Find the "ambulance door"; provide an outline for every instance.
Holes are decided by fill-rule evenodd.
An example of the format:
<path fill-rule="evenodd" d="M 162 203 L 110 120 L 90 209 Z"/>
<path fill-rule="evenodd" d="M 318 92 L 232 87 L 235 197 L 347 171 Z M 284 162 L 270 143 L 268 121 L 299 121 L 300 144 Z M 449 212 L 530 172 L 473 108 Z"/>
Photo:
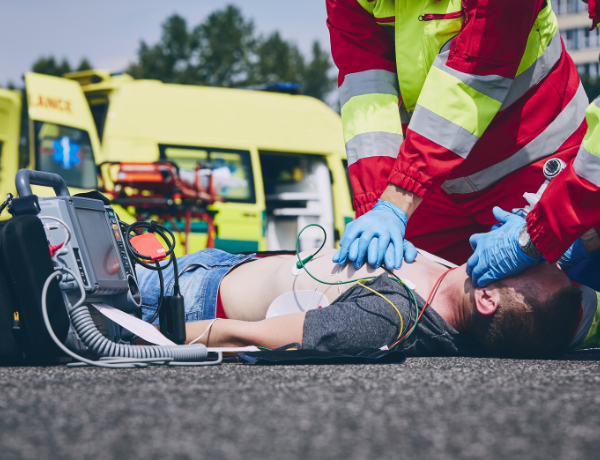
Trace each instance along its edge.
<path fill-rule="evenodd" d="M 332 193 L 332 177 L 325 156 L 312 154 L 260 151 L 260 157 L 267 213 L 267 238 L 268 250 L 295 250 L 297 235 L 310 224 L 319 224 L 326 232 L 315 227 L 311 227 L 301 233 L 299 240 L 300 251 L 321 246 L 326 235 L 325 247 L 333 248 L 335 243 L 333 198 Z"/>
<path fill-rule="evenodd" d="M 19 142 L 22 100 L 20 91 L 0 89 L 0 203 L 3 202 L 7 193 L 11 193 L 15 195 L 14 177 L 19 167 Z M 2 215 L 5 219 L 11 216 L 6 212 Z"/>
<path fill-rule="evenodd" d="M 100 153 L 100 144 L 91 111 L 79 83 L 68 79 L 27 72 L 25 79 L 28 100 L 30 139 L 30 147 L 33 159 L 32 169 L 59 174 L 67 182 L 72 194 L 97 188 L 96 162 Z M 47 196 L 48 192 L 38 189 L 34 192 Z"/>

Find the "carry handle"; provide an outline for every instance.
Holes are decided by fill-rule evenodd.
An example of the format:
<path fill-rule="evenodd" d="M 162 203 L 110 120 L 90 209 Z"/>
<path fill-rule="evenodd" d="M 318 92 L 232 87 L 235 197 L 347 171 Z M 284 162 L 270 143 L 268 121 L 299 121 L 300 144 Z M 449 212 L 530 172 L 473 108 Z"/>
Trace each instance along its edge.
<path fill-rule="evenodd" d="M 15 179 L 15 184 L 19 197 L 24 197 L 33 195 L 31 185 L 39 185 L 53 188 L 57 196 L 70 196 L 69 190 L 63 178 L 59 174 L 22 169 L 17 172 Z"/>

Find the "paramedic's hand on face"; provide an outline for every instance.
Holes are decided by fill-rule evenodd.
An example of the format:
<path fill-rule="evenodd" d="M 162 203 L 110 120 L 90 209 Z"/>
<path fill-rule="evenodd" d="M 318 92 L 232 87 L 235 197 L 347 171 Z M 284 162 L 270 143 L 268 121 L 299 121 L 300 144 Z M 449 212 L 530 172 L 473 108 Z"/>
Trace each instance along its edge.
<path fill-rule="evenodd" d="M 505 278 L 519 273 L 537 262 L 541 261 L 544 257 L 534 258 L 529 256 L 521 249 L 518 239 L 519 231 L 526 223 L 524 218 L 495 207 L 493 213 L 497 220 L 503 224 L 500 228 L 484 234 L 476 234 L 471 236 L 470 243 L 475 252 L 469 259 L 467 263 L 467 274 L 472 277 L 473 284 L 477 287 L 484 287 L 493 281 Z"/>
<path fill-rule="evenodd" d="M 417 253 L 413 245 L 409 242 L 404 240 L 405 231 L 408 218 L 405 212 L 396 206 L 386 201 L 379 200 L 373 209 L 346 226 L 340 243 L 341 249 L 337 251 L 332 260 L 344 266 L 348 260 L 353 261 L 353 265 L 357 269 L 363 266 L 365 255 L 368 254 L 368 263 L 374 268 L 379 268 L 385 257 L 386 267 L 399 269 L 404 258 L 409 264 L 415 260 Z"/>

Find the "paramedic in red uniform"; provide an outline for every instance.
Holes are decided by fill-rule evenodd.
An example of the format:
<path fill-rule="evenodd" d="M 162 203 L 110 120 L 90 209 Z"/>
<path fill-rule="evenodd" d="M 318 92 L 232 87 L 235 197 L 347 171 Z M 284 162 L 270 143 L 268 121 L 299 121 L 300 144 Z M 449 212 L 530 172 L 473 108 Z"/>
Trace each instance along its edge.
<path fill-rule="evenodd" d="M 388 267 L 399 267 L 403 259 L 411 263 L 417 254 L 412 243 L 455 263 L 464 263 L 472 253 L 469 237 L 474 234 L 488 232 L 497 219 L 510 222 L 501 228 L 508 244 L 479 237 L 480 255 L 469 267 L 485 277 L 475 281 L 484 283 L 509 275 L 512 268 L 540 260 L 542 255 L 551 262 L 557 261 L 582 234 L 600 223 L 599 177 L 591 181 L 574 162 L 586 131 L 585 111 L 589 103 L 575 67 L 562 42 L 549 0 L 326 0 L 333 58 L 339 70 L 339 90 L 344 136 L 357 219 L 346 226 L 338 251 L 332 260 L 343 265 L 350 259 L 358 268 L 366 259 L 375 268 L 385 261 Z M 535 192 L 544 181 L 542 166 L 551 157 L 561 158 L 568 166 L 553 182 L 535 208 L 515 231 L 514 216 L 502 211 L 525 206 L 524 192 Z M 489 273 L 489 266 L 499 259 L 508 259 L 508 265 Z M 590 11 L 595 11 L 595 0 L 590 0 Z"/>

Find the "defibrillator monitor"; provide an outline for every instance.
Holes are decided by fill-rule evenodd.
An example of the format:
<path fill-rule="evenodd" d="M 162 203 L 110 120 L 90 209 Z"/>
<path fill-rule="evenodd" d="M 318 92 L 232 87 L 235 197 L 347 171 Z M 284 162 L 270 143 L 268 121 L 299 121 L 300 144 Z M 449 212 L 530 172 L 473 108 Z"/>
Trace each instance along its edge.
<path fill-rule="evenodd" d="M 75 206 L 76 212 L 89 255 L 92 267 L 97 280 L 101 282 L 104 281 L 123 280 L 125 277 L 119 259 L 114 239 L 112 233 L 119 229 L 112 229 L 109 224 L 106 218 L 106 213 L 82 207 Z"/>
<path fill-rule="evenodd" d="M 123 239 L 115 212 L 111 207 L 105 205 L 98 200 L 76 197 L 71 197 L 66 200 L 53 199 L 67 205 L 69 216 L 75 236 L 73 240 L 73 253 L 77 271 L 80 275 L 86 291 L 95 294 L 114 294 L 127 291 L 129 287 L 127 276 L 132 274 L 131 266 L 123 243 Z"/>

